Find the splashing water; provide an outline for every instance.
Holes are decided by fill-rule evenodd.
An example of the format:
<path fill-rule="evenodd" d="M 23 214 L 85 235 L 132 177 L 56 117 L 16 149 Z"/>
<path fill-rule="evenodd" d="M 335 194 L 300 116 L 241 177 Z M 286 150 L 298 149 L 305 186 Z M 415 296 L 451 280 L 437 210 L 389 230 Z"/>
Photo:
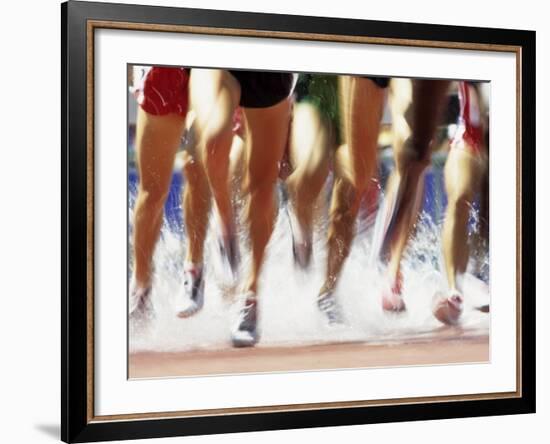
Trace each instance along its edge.
<path fill-rule="evenodd" d="M 257 346 L 365 341 L 372 343 L 416 341 L 448 334 L 459 336 L 489 334 L 490 315 L 472 309 L 489 303 L 488 286 L 469 273 L 464 276 L 462 284 L 466 298 L 460 327 L 444 327 L 433 317 L 431 309 L 433 297 L 438 291 L 445 291 L 447 286 L 441 265 L 440 227 L 425 212 L 420 217 L 415 235 L 403 257 L 404 297 L 407 304 L 407 312 L 401 315 L 387 315 L 381 310 L 380 295 L 384 281 L 379 265 L 370 261 L 373 232 L 372 226 L 366 229 L 360 222 L 350 255 L 345 264 L 337 290 L 337 296 L 342 304 L 348 327 L 335 330 L 325 327 L 316 306 L 316 297 L 324 278 L 326 258 L 326 229 L 328 224 L 326 214 L 318 224 L 314 234 L 313 260 L 309 270 L 303 273 L 294 266 L 288 217 L 281 204 L 270 243 L 267 248 L 259 286 L 261 342 Z M 216 229 L 211 217 L 205 248 L 205 305 L 201 312 L 191 318 L 179 319 L 173 309 L 176 298 L 183 297 L 183 260 L 188 241 L 183 229 L 165 221 L 154 255 L 154 272 L 152 298 L 156 317 L 147 327 L 130 325 L 130 351 L 178 351 L 196 349 L 218 349 L 230 347 L 230 330 L 239 309 L 239 285 L 230 282 L 221 264 L 215 233 Z M 244 242 L 245 234 L 240 232 L 242 257 L 239 280 L 243 281 L 252 260 Z M 131 222 L 136 190 L 131 187 L 129 207 Z"/>

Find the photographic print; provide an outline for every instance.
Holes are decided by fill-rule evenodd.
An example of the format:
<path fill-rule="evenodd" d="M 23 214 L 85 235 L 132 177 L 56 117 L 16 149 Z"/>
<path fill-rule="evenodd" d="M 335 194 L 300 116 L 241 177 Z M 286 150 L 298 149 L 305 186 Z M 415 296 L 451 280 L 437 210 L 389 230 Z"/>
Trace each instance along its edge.
<path fill-rule="evenodd" d="M 130 64 L 128 68 L 128 134 L 129 378 L 145 378 L 486 362 L 490 359 L 489 150 L 490 83 L 486 81 L 422 79 L 380 76 L 232 70 Z"/>
<path fill-rule="evenodd" d="M 535 412 L 534 186 L 535 35 L 524 31 L 70 1 L 62 6 L 62 252 L 62 440 L 73 442 L 237 432 Z"/>

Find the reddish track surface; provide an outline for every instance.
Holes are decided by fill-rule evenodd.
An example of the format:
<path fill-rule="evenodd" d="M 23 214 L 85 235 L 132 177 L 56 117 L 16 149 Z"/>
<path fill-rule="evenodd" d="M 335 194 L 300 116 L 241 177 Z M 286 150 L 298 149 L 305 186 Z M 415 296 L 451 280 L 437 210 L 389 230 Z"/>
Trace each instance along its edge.
<path fill-rule="evenodd" d="M 241 349 L 230 348 L 219 350 L 172 352 L 140 352 L 131 354 L 129 361 L 129 378 L 145 378 L 247 373 L 294 371 L 351 368 L 360 368 L 388 366 L 429 365 L 481 362 L 487 362 L 489 358 L 489 338 L 485 335 L 458 338 L 440 337 L 413 341 L 405 343 L 371 344 L 363 342 L 298 346 L 270 346 Z"/>

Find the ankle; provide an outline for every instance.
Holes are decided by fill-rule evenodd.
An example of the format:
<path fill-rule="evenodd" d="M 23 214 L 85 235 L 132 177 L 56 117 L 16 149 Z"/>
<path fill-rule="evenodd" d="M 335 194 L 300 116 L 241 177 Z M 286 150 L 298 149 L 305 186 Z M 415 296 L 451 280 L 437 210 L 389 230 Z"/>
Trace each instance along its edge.
<path fill-rule="evenodd" d="M 334 290 L 334 285 L 328 282 L 325 282 L 321 288 L 318 294 L 318 299 L 322 298 L 328 294 L 333 292 Z"/>
<path fill-rule="evenodd" d="M 132 287 L 137 290 L 138 289 L 146 289 L 151 287 L 151 280 L 152 282 L 151 276 L 142 276 L 135 274 L 132 279 L 131 284 Z"/>
<path fill-rule="evenodd" d="M 243 298 L 244 305 L 257 305 L 258 301 L 257 294 L 253 291 L 248 290 L 242 296 Z"/>
<path fill-rule="evenodd" d="M 202 262 L 195 262 L 187 261 L 187 259 L 184 263 L 184 270 L 185 272 L 189 272 L 193 274 L 198 274 L 202 272 L 203 266 Z"/>

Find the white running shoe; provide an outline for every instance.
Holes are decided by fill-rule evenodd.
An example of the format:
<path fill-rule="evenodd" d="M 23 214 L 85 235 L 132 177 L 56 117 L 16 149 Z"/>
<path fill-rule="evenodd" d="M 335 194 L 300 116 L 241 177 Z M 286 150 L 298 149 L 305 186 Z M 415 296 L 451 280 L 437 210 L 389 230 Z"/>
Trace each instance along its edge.
<path fill-rule="evenodd" d="M 204 302 L 204 288 L 203 267 L 195 267 L 184 271 L 184 295 L 176 302 L 176 312 L 178 317 L 185 318 L 192 316 L 202 309 Z"/>
<path fill-rule="evenodd" d="M 312 235 L 311 231 L 301 226 L 296 216 L 290 200 L 286 204 L 286 209 L 290 226 L 292 238 L 292 248 L 295 264 L 297 264 L 301 269 L 306 270 L 309 266 L 311 262 L 312 252 Z"/>
<path fill-rule="evenodd" d="M 238 318 L 231 332 L 231 339 L 234 347 L 250 347 L 255 345 L 259 339 L 259 331 L 257 325 L 258 321 L 257 304 L 256 294 L 252 292 L 248 292 L 244 297 L 244 303 L 239 313 Z"/>
<path fill-rule="evenodd" d="M 326 292 L 318 296 L 317 303 L 318 307 L 320 311 L 324 316 L 327 322 L 328 326 L 333 327 L 346 325 L 341 307 L 336 298 L 333 292 Z"/>
<path fill-rule="evenodd" d="M 151 301 L 151 287 L 140 287 L 135 284 L 135 282 L 132 282 L 130 287 L 129 306 L 129 315 L 130 321 L 142 323 L 148 322 L 154 318 L 154 308 Z"/>

